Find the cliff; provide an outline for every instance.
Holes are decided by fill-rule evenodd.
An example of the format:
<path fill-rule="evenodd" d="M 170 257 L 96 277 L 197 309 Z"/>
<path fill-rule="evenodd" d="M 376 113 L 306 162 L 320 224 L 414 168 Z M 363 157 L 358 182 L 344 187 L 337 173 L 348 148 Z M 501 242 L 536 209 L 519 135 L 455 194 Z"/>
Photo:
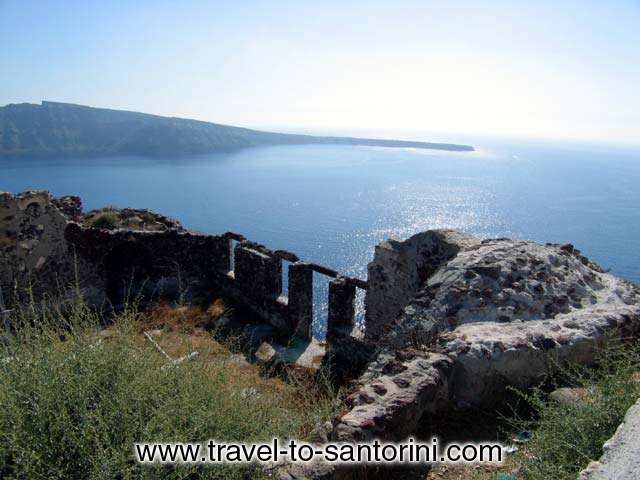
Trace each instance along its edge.
<path fill-rule="evenodd" d="M 41 105 L 31 104 L 11 104 L 0 108 L 0 156 L 51 155 L 112 155 L 119 154 L 142 155 L 175 155 L 207 153 L 256 146 L 298 144 L 337 144 L 430 149 L 457 151 L 473 151 L 473 147 L 452 144 L 342 137 L 327 137 L 273 133 L 200 121 L 125 111 L 97 108 L 61 103 L 43 101 Z"/>

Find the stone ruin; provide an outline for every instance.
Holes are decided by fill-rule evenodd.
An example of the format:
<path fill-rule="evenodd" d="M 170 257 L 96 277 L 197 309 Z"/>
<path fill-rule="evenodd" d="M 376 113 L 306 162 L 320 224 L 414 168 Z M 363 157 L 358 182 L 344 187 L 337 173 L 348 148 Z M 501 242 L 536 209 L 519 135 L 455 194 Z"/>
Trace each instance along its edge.
<path fill-rule="evenodd" d="M 318 441 L 400 440 L 415 432 L 422 416 L 472 406 L 485 406 L 503 402 L 508 385 L 526 389 L 540 380 L 553 366 L 569 362 L 592 364 L 596 350 L 611 338 L 636 337 L 640 328 L 640 288 L 605 272 L 572 246 L 505 239 L 482 240 L 451 230 L 428 230 L 403 241 L 389 240 L 377 246 L 365 280 L 346 277 L 323 266 L 301 261 L 295 254 L 280 250 L 272 251 L 237 234 L 209 235 L 186 231 L 179 226 L 160 231 L 121 229 L 110 231 L 81 225 L 79 203 L 73 196 L 55 200 L 47 192 L 28 192 L 18 195 L 0 194 L 0 284 L 7 298 L 13 286 L 31 280 L 36 291 L 45 292 L 68 281 L 73 272 L 87 298 L 94 303 L 123 301 L 123 281 L 134 277 L 156 292 L 181 282 L 193 289 L 217 288 L 277 330 L 312 343 L 311 324 L 313 316 L 313 271 L 330 276 L 326 347 L 340 362 L 363 359 L 341 415 L 317 430 Z M 351 474 L 328 464 L 285 467 L 278 475 L 282 478 L 342 478 Z M 366 290 L 364 332 L 354 324 L 354 300 L 357 287 Z M 282 293 L 282 261 L 289 261 L 287 298 Z"/>
<path fill-rule="evenodd" d="M 271 250 L 230 231 L 218 236 L 186 231 L 179 222 L 157 214 L 150 228 L 136 229 L 132 227 L 109 229 L 92 227 L 83 222 L 80 199 L 76 197 L 53 198 L 48 192 L 36 191 L 13 195 L 6 193 L 0 194 L 0 265 L 2 269 L 0 284 L 6 298 L 17 298 L 26 287 L 38 297 L 44 294 L 60 294 L 63 287 L 76 283 L 88 304 L 99 308 L 108 305 L 116 307 L 135 296 L 150 297 L 164 296 L 175 297 L 184 289 L 192 296 L 220 292 L 258 317 L 280 334 L 302 340 L 302 351 L 285 352 L 281 345 L 267 346 L 260 351 L 259 358 L 271 362 L 273 356 L 299 356 L 299 366 L 319 368 L 325 349 L 312 337 L 313 308 L 313 272 L 329 277 L 328 312 L 325 328 L 327 340 L 344 343 L 341 339 L 361 337 L 356 326 L 354 305 L 357 288 L 366 289 L 368 285 L 363 280 L 341 275 L 336 271 L 318 264 L 301 261 L 294 253 L 283 250 Z M 283 261 L 288 262 L 288 295 L 283 295 Z M 124 209 L 127 219 L 137 218 L 150 211 Z M 101 209 L 84 216 L 90 218 L 109 209 Z M 273 330 L 261 329 L 262 334 L 269 336 Z"/>

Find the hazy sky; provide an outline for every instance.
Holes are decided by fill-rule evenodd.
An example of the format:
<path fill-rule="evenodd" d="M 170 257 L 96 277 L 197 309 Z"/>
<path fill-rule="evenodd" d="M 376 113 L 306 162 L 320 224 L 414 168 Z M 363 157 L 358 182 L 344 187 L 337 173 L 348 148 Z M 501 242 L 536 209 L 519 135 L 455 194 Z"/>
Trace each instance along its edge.
<path fill-rule="evenodd" d="M 510 1 L 301 1 L 129 1 L 0 0 L 0 104 L 52 100 L 178 116 L 246 126 L 307 128 L 413 130 L 441 132 L 462 132 L 605 140 L 640 143 L 640 0 Z"/>

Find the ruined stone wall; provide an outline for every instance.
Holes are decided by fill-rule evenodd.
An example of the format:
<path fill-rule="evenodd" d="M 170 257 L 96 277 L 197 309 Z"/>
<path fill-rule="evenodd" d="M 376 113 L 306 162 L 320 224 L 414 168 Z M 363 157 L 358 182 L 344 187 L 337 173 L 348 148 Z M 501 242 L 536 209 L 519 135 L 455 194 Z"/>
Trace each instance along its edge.
<path fill-rule="evenodd" d="M 221 290 L 228 296 L 283 332 L 307 339 L 312 339 L 314 271 L 330 277 L 327 336 L 337 341 L 348 339 L 355 330 L 354 305 L 356 288 L 367 288 L 366 281 L 343 276 L 331 269 L 312 263 L 303 262 L 293 253 L 280 250 L 273 251 L 238 234 L 209 235 L 184 230 L 177 221 L 164 221 L 161 228 L 148 229 L 132 224 L 126 209 L 117 211 L 119 217 L 129 220 L 109 229 L 92 227 L 89 216 L 101 213 L 82 214 L 80 197 L 70 196 L 55 199 L 48 192 L 38 191 L 14 195 L 4 192 L 0 197 L 0 283 L 5 300 L 9 301 L 15 292 L 25 293 L 28 285 L 37 298 L 47 293 L 55 297 L 71 295 L 71 290 L 80 291 L 88 303 L 97 307 L 119 306 L 132 301 L 144 301 L 165 297 L 207 301 L 214 290 Z M 290 262 L 288 272 L 288 295 L 283 295 L 283 261 Z M 151 212 L 145 212 L 157 218 L 165 218 Z M 232 251 L 232 240 L 238 242 Z"/>
<path fill-rule="evenodd" d="M 183 231 L 159 231 L 108 230 L 83 227 L 75 223 L 69 223 L 64 237 L 84 261 L 97 267 L 107 296 L 112 303 L 123 302 L 133 294 L 154 295 L 171 293 L 179 289 L 204 290 L 218 287 L 227 295 L 282 331 L 310 339 L 313 314 L 313 272 L 317 271 L 335 277 L 330 284 L 328 334 L 338 336 L 350 335 L 354 325 L 355 289 L 366 287 L 363 281 L 340 276 L 335 272 L 318 265 L 302 262 L 291 252 L 272 251 L 237 234 L 212 235 Z M 288 274 L 288 296 L 283 295 L 282 260 L 292 261 Z M 231 239 L 239 241 L 231 251 Z"/>
<path fill-rule="evenodd" d="M 330 434 L 331 438 L 344 441 L 365 438 L 399 439 L 414 432 L 423 414 L 443 412 L 445 408 L 487 407 L 505 401 L 508 386 L 524 389 L 538 383 L 553 369 L 566 364 L 590 365 L 597 357 L 597 351 L 607 342 L 615 338 L 634 339 L 640 335 L 640 287 L 606 273 L 569 244 L 557 245 L 505 239 L 469 240 L 462 237 L 457 253 L 433 270 L 391 325 L 392 329 L 384 336 L 377 356 L 356 383 L 356 391 L 346 400 L 351 410 L 341 415 Z M 421 235 L 425 248 L 435 248 L 434 256 L 425 251 L 421 258 L 442 258 L 449 250 L 452 238 L 449 233 L 434 231 Z M 394 292 L 394 284 L 372 284 L 372 291 Z M 395 264 L 390 262 L 385 265 L 392 274 Z M 415 256 L 420 247 L 409 251 Z M 437 246 L 437 239 L 445 244 Z"/>
<path fill-rule="evenodd" d="M 316 264 L 303 262 L 294 254 L 281 250 L 273 251 L 257 243 L 248 241 L 235 234 L 228 234 L 240 240 L 234 249 L 234 270 L 218 281 L 228 295 L 239 300 L 273 325 L 283 331 L 295 334 L 301 338 L 312 339 L 313 301 L 313 271 L 332 277 L 329 286 L 327 338 L 334 338 L 350 336 L 355 326 L 354 301 L 356 288 L 366 288 L 366 284 L 360 280 L 341 276 L 336 272 Z M 288 296 L 283 295 L 282 275 L 283 269 L 282 264 L 285 260 L 291 262 L 288 271 Z M 339 292 L 352 292 L 352 294 L 339 294 Z"/>
<path fill-rule="evenodd" d="M 426 281 L 441 265 L 455 256 L 461 249 L 479 243 L 479 239 L 451 230 L 434 230 L 419 233 L 404 241 L 388 240 L 376 246 L 373 260 L 368 266 L 368 290 L 365 298 L 366 318 L 366 338 L 372 341 L 377 340 L 387 332 L 394 321 Z"/>
<path fill-rule="evenodd" d="M 327 429 L 327 439 L 344 441 L 375 438 L 399 439 L 414 432 L 423 414 L 442 412 L 444 408 L 484 405 L 500 401 L 507 386 L 526 388 L 540 380 L 550 369 L 567 362 L 587 364 L 593 360 L 596 349 L 612 337 L 637 338 L 640 333 L 640 287 L 605 273 L 570 244 L 560 245 L 503 239 L 482 240 L 449 230 L 425 231 L 403 242 L 391 240 L 377 246 L 367 282 L 346 276 L 320 265 L 304 262 L 291 252 L 268 249 L 237 234 L 207 235 L 170 227 L 154 231 L 86 227 L 71 220 L 81 220 L 78 198 L 56 203 L 47 192 L 28 192 L 18 195 L 0 194 L 0 284 L 7 299 L 14 285 L 25 286 L 31 283 L 37 293 L 60 293 L 55 289 L 77 278 L 85 293 L 90 287 L 114 304 L 126 300 L 128 293 L 147 295 L 179 295 L 181 291 L 210 293 L 217 288 L 283 332 L 310 339 L 313 314 L 313 272 L 330 277 L 327 334 L 328 348 L 342 364 L 354 364 L 364 351 L 376 354 L 353 386 L 353 392 L 347 399 L 347 407 Z M 354 303 L 356 288 L 366 289 L 365 341 L 377 341 L 374 350 L 354 336 Z M 283 261 L 288 261 L 288 296 L 283 295 Z"/>
<path fill-rule="evenodd" d="M 77 265 L 73 250 L 68 248 L 64 235 L 68 219 L 56 206 L 50 193 L 43 191 L 32 191 L 14 195 L 4 192 L 0 194 L 0 284 L 7 302 L 11 303 L 24 298 L 28 289 L 37 298 L 47 294 L 54 296 L 64 295 L 70 285 L 92 276 L 91 268 L 83 264 L 81 269 L 82 275 L 77 275 Z"/>
<path fill-rule="evenodd" d="M 199 289 L 205 288 L 215 282 L 216 277 L 228 271 L 230 266 L 229 240 L 223 237 L 176 230 L 162 231 L 109 230 L 83 227 L 76 223 L 69 223 L 65 232 L 65 239 L 83 261 L 94 266 L 110 302 L 116 304 L 133 299 L 137 296 L 149 297 L 156 295 L 175 297 L 181 294 L 196 295 Z"/>
<path fill-rule="evenodd" d="M 22 292 L 31 284 L 37 297 L 49 292 L 52 296 L 64 295 L 69 286 L 78 287 L 89 303 L 95 306 L 111 305 L 116 306 L 132 301 L 182 295 L 188 300 L 210 295 L 213 289 L 221 289 L 230 297 L 282 331 L 308 339 L 312 338 L 313 300 L 313 271 L 330 277 L 328 337 L 337 338 L 349 337 L 354 327 L 355 288 L 368 288 L 365 281 L 341 276 L 338 272 L 316 264 L 303 262 L 293 253 L 280 250 L 273 251 L 230 231 L 220 236 L 185 231 L 177 222 L 165 222 L 162 229 L 137 229 L 133 227 L 106 229 L 82 225 L 86 219 L 81 210 L 81 200 L 77 197 L 54 198 L 47 192 L 39 191 L 13 195 L 4 192 L 0 197 L 0 284 L 7 300 L 13 291 Z M 288 273 L 288 296 L 283 295 L 282 261 L 290 262 Z M 232 251 L 232 239 L 238 242 Z"/>

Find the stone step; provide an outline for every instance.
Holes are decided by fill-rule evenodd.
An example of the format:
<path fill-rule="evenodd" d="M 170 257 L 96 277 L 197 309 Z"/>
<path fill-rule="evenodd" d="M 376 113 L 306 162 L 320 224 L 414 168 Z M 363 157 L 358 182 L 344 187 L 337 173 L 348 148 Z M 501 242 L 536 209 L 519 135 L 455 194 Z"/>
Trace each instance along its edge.
<path fill-rule="evenodd" d="M 282 364 L 296 367 L 305 370 L 312 371 L 316 371 L 320 369 L 326 352 L 326 344 L 314 338 L 310 341 L 294 337 L 288 345 L 282 345 L 272 341 L 265 341 L 260 345 L 255 353 L 256 362 L 265 366 L 271 367 Z"/>

